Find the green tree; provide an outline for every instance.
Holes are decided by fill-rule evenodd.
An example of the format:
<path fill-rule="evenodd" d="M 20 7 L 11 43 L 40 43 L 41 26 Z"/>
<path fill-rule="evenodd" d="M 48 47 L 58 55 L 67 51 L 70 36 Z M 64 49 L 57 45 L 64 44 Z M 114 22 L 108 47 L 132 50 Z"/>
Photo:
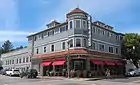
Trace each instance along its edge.
<path fill-rule="evenodd" d="M 132 60 L 134 65 L 138 68 L 138 62 L 140 59 L 140 35 L 135 33 L 129 33 L 125 34 L 125 37 L 123 38 L 122 47 L 122 53 L 125 59 L 130 60 L 131 59 Z"/>
<path fill-rule="evenodd" d="M 10 51 L 14 48 L 13 47 L 12 43 L 8 40 L 7 41 L 6 40 L 2 46 L 3 53 L 5 53 Z"/>
<path fill-rule="evenodd" d="M 0 47 L 0 55 L 1 55 L 3 51 L 2 47 Z"/>

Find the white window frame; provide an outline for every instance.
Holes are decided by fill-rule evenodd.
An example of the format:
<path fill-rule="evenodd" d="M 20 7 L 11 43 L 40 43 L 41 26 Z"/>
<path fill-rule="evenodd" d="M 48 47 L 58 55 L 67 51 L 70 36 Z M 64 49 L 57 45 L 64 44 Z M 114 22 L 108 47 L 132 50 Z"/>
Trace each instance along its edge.
<path fill-rule="evenodd" d="M 54 30 L 54 34 L 56 34 L 60 33 L 60 29 L 60 27 L 56 28 L 59 29 L 59 30 L 58 32 L 55 32 L 56 27 Z"/>
<path fill-rule="evenodd" d="M 36 54 L 39 54 L 39 48 L 37 48 L 36 49 Z M 37 50 L 38 49 L 38 52 Z"/>
<path fill-rule="evenodd" d="M 113 53 L 119 54 L 119 47 L 115 47 L 115 52 Z M 118 53 L 116 53 L 116 49 L 118 49 Z"/>
<path fill-rule="evenodd" d="M 72 20 L 70 20 L 68 24 L 69 24 L 68 26 L 68 30 L 71 29 L 75 28 L 74 27 L 74 21 Z M 72 28 L 70 28 L 70 23 L 71 21 L 72 23 Z"/>
<path fill-rule="evenodd" d="M 86 29 L 87 29 L 87 22 L 86 24 L 87 21 L 86 20 L 82 20 L 82 28 Z M 85 28 L 84 27 L 83 22 L 85 22 Z"/>
<path fill-rule="evenodd" d="M 76 40 L 79 39 L 80 40 L 80 44 L 81 46 L 78 47 L 82 47 L 82 40 L 81 38 L 75 38 L 75 47 L 77 47 L 76 44 L 77 44 Z"/>
<path fill-rule="evenodd" d="M 68 45 L 68 48 L 73 48 L 74 46 L 75 48 L 75 44 L 74 41 L 75 41 L 72 37 L 72 39 L 69 39 L 67 43 Z M 72 42 L 73 46 L 71 47 L 70 46 L 70 44 L 68 44 L 70 40 L 72 40 Z"/>
<path fill-rule="evenodd" d="M 47 47 L 45 46 L 43 46 L 43 52 L 46 53 L 47 51 Z M 46 47 L 46 52 L 44 52 L 44 48 Z"/>
<path fill-rule="evenodd" d="M 105 51 L 105 44 L 98 43 L 98 51 Z M 104 50 L 100 50 L 100 45 L 104 45 Z"/>
<path fill-rule="evenodd" d="M 79 28 L 81 28 L 81 19 L 75 19 L 74 22 L 74 28 L 81 29 Z M 80 22 L 80 27 L 78 28 L 76 26 L 76 20 L 79 20 Z"/>
<path fill-rule="evenodd" d="M 92 49 L 95 50 L 96 50 L 96 42 L 92 41 Z M 95 45 L 95 49 L 93 49 L 93 42 Z"/>
<path fill-rule="evenodd" d="M 108 46 L 108 52 L 110 53 L 114 53 L 114 47 L 112 46 Z M 112 47 L 113 48 L 113 52 L 109 52 L 109 47 Z"/>
<path fill-rule="evenodd" d="M 62 42 L 61 43 L 61 49 L 64 50 L 66 49 L 66 42 L 64 41 Z M 63 49 L 63 43 L 65 43 L 65 49 Z"/>
<path fill-rule="evenodd" d="M 93 33 L 97 33 L 96 32 L 97 27 L 96 26 L 92 26 L 93 28 Z"/>
<path fill-rule="evenodd" d="M 55 45 L 53 44 L 51 44 L 50 47 L 51 48 L 50 51 L 53 52 L 55 51 Z M 54 45 L 54 51 L 52 51 L 52 45 Z"/>

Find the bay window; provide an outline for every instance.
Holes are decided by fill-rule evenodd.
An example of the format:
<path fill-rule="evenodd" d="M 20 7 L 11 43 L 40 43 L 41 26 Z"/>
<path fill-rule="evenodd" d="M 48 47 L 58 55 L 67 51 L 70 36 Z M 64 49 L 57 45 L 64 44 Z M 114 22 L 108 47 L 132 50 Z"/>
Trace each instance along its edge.
<path fill-rule="evenodd" d="M 76 47 L 81 47 L 81 39 L 76 39 Z"/>

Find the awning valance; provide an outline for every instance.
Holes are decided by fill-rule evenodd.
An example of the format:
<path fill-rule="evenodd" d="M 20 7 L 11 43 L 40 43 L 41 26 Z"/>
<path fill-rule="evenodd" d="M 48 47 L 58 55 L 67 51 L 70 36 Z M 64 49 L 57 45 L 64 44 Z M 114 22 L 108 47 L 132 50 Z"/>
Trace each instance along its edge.
<path fill-rule="evenodd" d="M 54 66 L 61 65 L 65 65 L 63 64 L 67 61 L 65 60 L 56 60 L 51 64 Z"/>
<path fill-rule="evenodd" d="M 102 61 L 98 59 L 91 59 L 91 63 L 92 62 L 95 64 L 99 65 L 103 65 L 104 64 L 103 61 Z"/>
<path fill-rule="evenodd" d="M 49 66 L 51 63 L 51 61 L 45 61 L 47 62 L 42 62 L 41 65 L 45 66 Z"/>
<path fill-rule="evenodd" d="M 124 64 L 118 61 L 114 61 L 115 64 L 120 66 L 124 66 L 122 65 Z"/>
<path fill-rule="evenodd" d="M 110 65 L 114 66 L 115 64 L 115 63 L 108 60 L 104 60 L 104 62 L 106 65 Z"/>

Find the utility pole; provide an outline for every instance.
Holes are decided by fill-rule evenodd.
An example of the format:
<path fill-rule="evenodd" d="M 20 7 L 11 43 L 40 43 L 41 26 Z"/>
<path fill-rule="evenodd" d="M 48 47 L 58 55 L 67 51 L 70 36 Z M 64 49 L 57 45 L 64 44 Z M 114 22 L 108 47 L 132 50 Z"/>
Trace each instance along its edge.
<path fill-rule="evenodd" d="M 68 42 L 67 42 L 68 48 L 67 48 L 68 54 L 67 54 L 67 73 L 68 73 L 68 78 L 70 78 L 70 62 L 69 62 L 70 61 L 70 55 L 69 55 L 70 53 L 69 53 L 69 38 L 68 38 Z M 68 36 L 69 37 L 69 36 Z"/>

